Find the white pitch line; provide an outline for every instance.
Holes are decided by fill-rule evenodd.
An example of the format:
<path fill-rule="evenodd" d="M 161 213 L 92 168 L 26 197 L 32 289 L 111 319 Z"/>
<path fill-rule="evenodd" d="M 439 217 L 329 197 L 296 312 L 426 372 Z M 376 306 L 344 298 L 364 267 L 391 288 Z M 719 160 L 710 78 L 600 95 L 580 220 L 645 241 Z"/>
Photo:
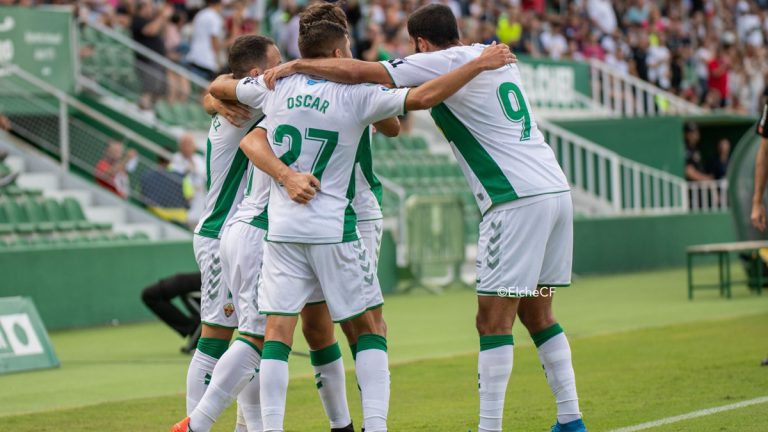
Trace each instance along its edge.
<path fill-rule="evenodd" d="M 737 409 L 768 402 L 768 396 L 764 396 L 740 402 L 722 406 L 700 410 L 681 415 L 666 418 L 658 420 L 612 430 L 611 432 L 634 432 L 654 428 L 660 426 L 714 414 Z"/>

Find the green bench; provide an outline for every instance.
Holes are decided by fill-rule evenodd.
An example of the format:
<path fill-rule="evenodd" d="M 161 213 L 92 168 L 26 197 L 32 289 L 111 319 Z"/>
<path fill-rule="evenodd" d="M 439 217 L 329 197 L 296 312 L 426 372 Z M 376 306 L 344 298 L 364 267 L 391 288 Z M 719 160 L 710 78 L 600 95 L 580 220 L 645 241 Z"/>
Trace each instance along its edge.
<path fill-rule="evenodd" d="M 719 289 L 720 295 L 731 299 L 731 287 L 734 282 L 731 280 L 730 262 L 730 253 L 746 252 L 758 255 L 760 249 L 768 248 L 768 241 L 742 241 L 744 242 L 721 243 L 698 245 L 692 246 L 687 248 L 688 298 L 693 300 L 693 293 L 695 289 Z M 694 257 L 703 255 L 716 255 L 718 258 L 719 269 L 718 270 L 719 279 L 717 284 L 703 284 L 695 285 L 693 277 L 694 261 Z M 762 287 L 763 283 L 762 272 L 762 260 L 758 258 L 753 260 L 754 270 L 756 277 L 756 290 L 758 295 L 762 295 Z"/>

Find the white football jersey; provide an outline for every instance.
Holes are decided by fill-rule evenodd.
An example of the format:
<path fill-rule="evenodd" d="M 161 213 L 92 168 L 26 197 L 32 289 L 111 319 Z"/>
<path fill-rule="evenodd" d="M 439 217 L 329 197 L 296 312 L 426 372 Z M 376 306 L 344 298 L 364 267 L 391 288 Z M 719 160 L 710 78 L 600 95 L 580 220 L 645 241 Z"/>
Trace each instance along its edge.
<path fill-rule="evenodd" d="M 552 151 L 538 128 L 517 67 L 514 63 L 492 71 L 483 72 L 459 91 L 431 110 L 432 118 L 448 140 L 474 195 L 480 210 L 484 213 L 494 205 L 526 197 L 570 190 L 568 182 Z M 469 46 L 458 46 L 436 52 L 415 54 L 405 58 L 381 62 L 399 88 L 417 86 L 451 71 L 478 57 L 486 46 L 476 44 Z"/>
<path fill-rule="evenodd" d="M 243 198 L 232 217 L 232 221 L 248 223 L 260 229 L 267 230 L 268 226 L 267 209 L 271 177 L 250 163 L 249 162 L 246 177 L 247 179 Z"/>
<path fill-rule="evenodd" d="M 347 85 L 329 82 L 304 75 L 294 75 L 279 81 L 274 91 L 267 90 L 261 79 L 248 78 L 241 80 L 237 87 L 238 100 L 247 105 L 261 108 L 267 117 L 263 124 L 267 130 L 270 143 L 277 157 L 297 172 L 310 172 L 320 180 L 321 186 L 315 198 L 305 205 L 293 202 L 281 185 L 272 179 L 268 207 L 269 227 L 267 237 L 268 241 L 313 244 L 322 244 L 352 241 L 359 238 L 356 227 L 357 216 L 351 202 L 355 195 L 356 176 L 355 165 L 360 142 L 369 124 L 404 113 L 408 89 L 390 89 L 376 85 Z"/>
<path fill-rule="evenodd" d="M 240 141 L 263 117 L 261 110 L 253 110 L 253 117 L 240 127 L 236 127 L 218 114 L 213 116 L 207 142 L 206 155 L 207 187 L 208 191 L 205 200 L 205 207 L 199 222 L 195 230 L 195 234 L 212 238 L 220 238 L 222 229 L 225 223 L 233 214 L 243 197 L 248 159 L 239 147 Z"/>
<path fill-rule="evenodd" d="M 358 221 L 366 221 L 382 219 L 383 217 L 381 209 L 382 191 L 382 185 L 373 170 L 373 163 L 371 147 L 372 133 L 369 126 L 362 135 L 358 149 L 355 165 L 355 195 L 352 204 L 354 210 L 357 216 Z"/>

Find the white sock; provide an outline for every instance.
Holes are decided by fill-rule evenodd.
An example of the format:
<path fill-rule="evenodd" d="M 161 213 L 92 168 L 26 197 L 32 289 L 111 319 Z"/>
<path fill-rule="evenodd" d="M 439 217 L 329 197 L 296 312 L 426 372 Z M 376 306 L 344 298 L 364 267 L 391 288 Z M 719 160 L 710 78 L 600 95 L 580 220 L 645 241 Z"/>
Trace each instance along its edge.
<path fill-rule="evenodd" d="M 238 403 L 237 410 L 237 418 L 235 428 L 235 432 L 248 432 L 248 430 L 245 419 L 242 412 L 241 406 Z"/>
<path fill-rule="evenodd" d="M 291 348 L 279 341 L 265 341 L 260 371 L 260 394 L 262 417 L 264 432 L 282 432 L 285 412 L 286 399 L 289 377 L 288 359 Z"/>
<path fill-rule="evenodd" d="M 190 415 L 190 428 L 196 432 L 208 432 L 224 410 L 232 404 L 237 396 L 254 375 L 255 369 L 259 367 L 260 355 L 253 345 L 244 339 L 238 338 L 219 360 L 213 372 L 211 381 L 203 397 Z"/>
<path fill-rule="evenodd" d="M 513 366 L 513 335 L 490 335 L 480 337 L 481 348 L 478 358 L 478 384 L 480 403 L 480 408 L 478 432 L 502 431 L 502 425 L 506 390 Z"/>
<path fill-rule="evenodd" d="M 263 432 L 262 415 L 260 401 L 260 375 L 257 371 L 253 378 L 240 393 L 237 398 L 238 408 L 244 418 L 247 427 L 247 431 L 252 432 Z"/>
<path fill-rule="evenodd" d="M 331 429 L 345 427 L 352 423 L 346 396 L 346 387 L 344 366 L 338 342 L 329 346 L 319 350 L 310 352 L 310 358 L 314 369 L 317 388 L 324 408 L 330 422 Z"/>
<path fill-rule="evenodd" d="M 553 393 L 557 406 L 557 418 L 559 423 L 564 424 L 581 418 L 575 380 L 575 374 L 573 369 L 571 351 L 568 341 L 559 324 L 555 325 L 532 336 L 538 348 L 538 354 L 545 371 L 547 381 Z"/>
<path fill-rule="evenodd" d="M 372 334 L 363 334 L 358 338 L 355 369 L 362 396 L 364 424 L 366 432 L 386 432 L 390 392 L 390 378 L 388 366 L 388 359 L 386 341 L 384 337 Z"/>
<path fill-rule="evenodd" d="M 190 415 L 204 395 L 211 379 L 213 370 L 219 359 L 226 350 L 229 344 L 228 340 L 209 338 L 201 338 L 195 351 L 188 369 L 186 392 L 186 412 L 188 417 Z"/>

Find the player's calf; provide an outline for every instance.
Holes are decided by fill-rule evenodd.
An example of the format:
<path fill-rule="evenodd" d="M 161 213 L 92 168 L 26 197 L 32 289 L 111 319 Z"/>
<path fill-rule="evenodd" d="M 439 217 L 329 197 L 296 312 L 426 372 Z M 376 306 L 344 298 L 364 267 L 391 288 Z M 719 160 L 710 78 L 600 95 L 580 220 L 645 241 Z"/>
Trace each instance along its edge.
<path fill-rule="evenodd" d="M 383 335 L 375 333 L 374 322 L 371 311 L 367 311 L 362 315 L 351 320 L 352 329 L 358 334 L 355 367 L 357 379 L 361 390 L 365 431 L 371 432 L 387 431 L 387 421 L 390 391 L 390 381 L 388 364 L 387 341 Z"/>

